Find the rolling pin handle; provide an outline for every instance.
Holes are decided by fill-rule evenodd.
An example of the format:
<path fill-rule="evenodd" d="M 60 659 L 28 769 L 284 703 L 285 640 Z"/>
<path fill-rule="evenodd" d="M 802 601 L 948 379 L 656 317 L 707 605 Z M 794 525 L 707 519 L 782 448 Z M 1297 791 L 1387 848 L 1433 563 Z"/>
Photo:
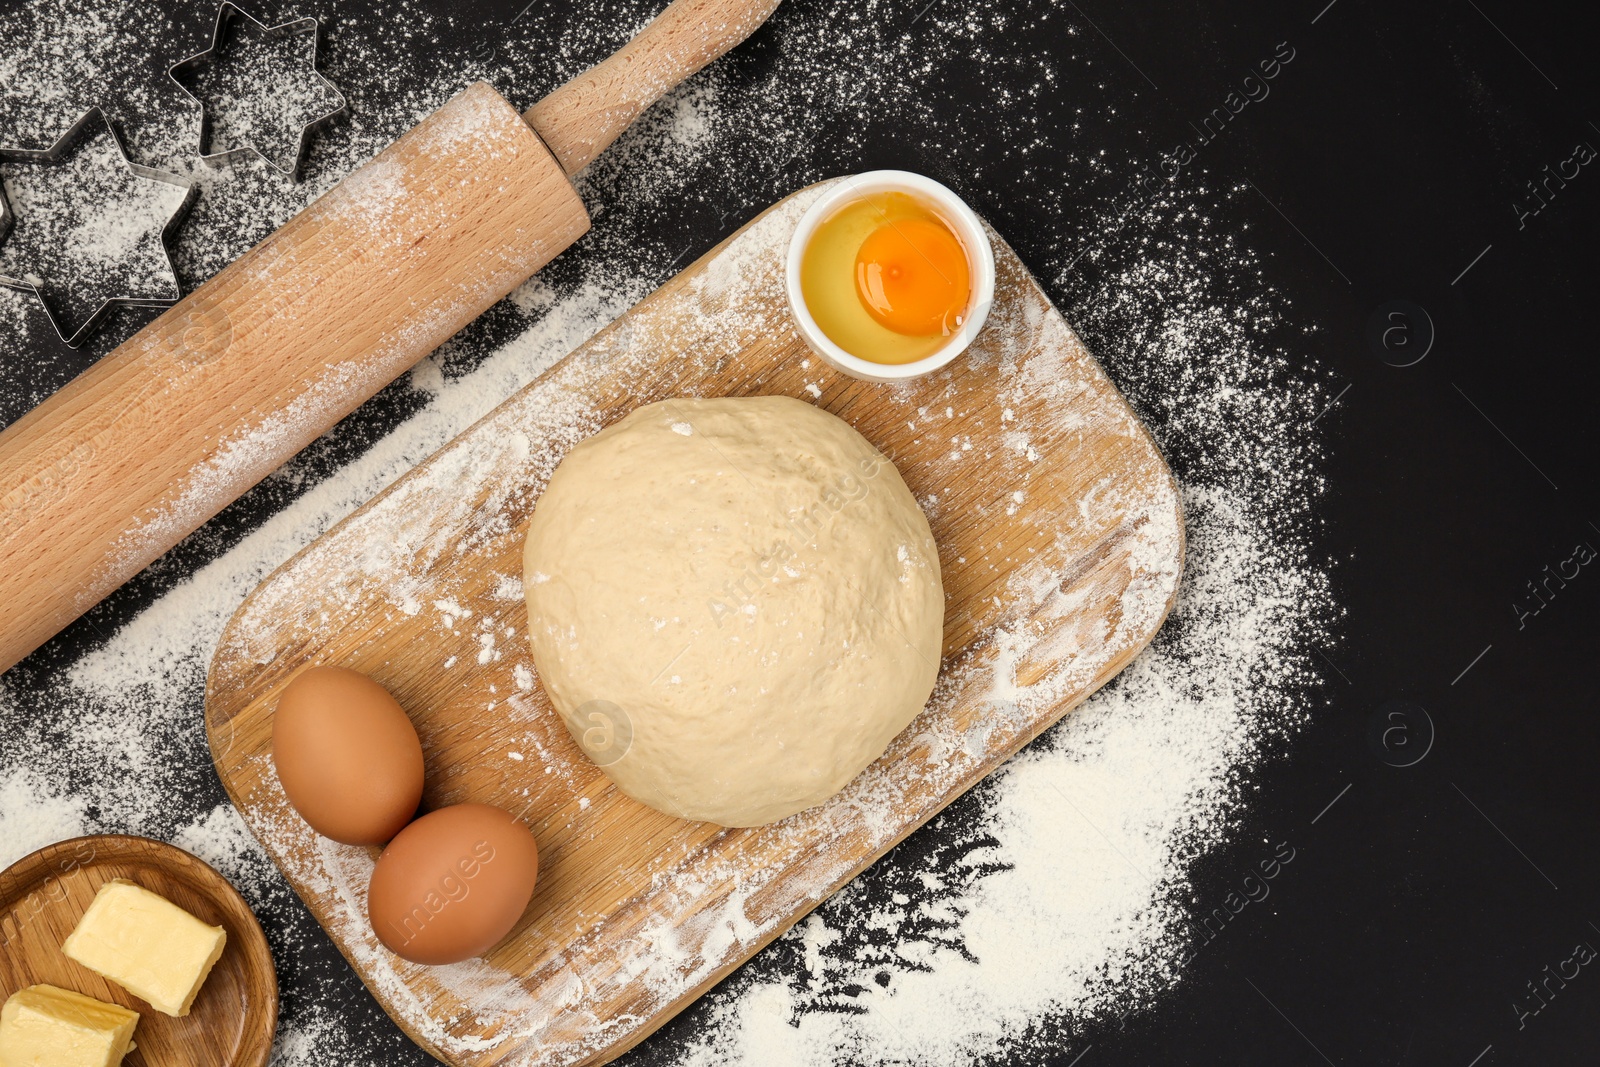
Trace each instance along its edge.
<path fill-rule="evenodd" d="M 744 40 L 774 12 L 780 0 L 675 0 L 623 48 L 609 58 L 570 80 L 526 111 L 522 117 L 537 131 L 570 176 L 581 170 L 618 137 L 646 109 L 674 87 Z"/>

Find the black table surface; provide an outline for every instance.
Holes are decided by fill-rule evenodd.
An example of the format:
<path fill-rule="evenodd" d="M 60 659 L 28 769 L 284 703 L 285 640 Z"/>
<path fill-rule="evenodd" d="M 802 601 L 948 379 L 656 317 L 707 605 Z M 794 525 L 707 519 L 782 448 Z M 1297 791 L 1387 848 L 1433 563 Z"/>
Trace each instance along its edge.
<path fill-rule="evenodd" d="M 1283 41 L 1295 51 L 1294 66 L 1208 145 L 1196 165 L 1209 183 L 1244 191 L 1218 201 L 1220 223 L 1238 227 L 1262 258 L 1262 284 L 1288 295 L 1296 321 L 1315 325 L 1297 351 L 1335 399 L 1321 420 L 1327 489 L 1318 502 L 1314 550 L 1328 560 L 1341 612 L 1308 723 L 1258 772 L 1238 829 L 1194 866 L 1199 912 L 1257 863 L 1262 837 L 1291 842 L 1298 856 L 1265 907 L 1252 908 L 1194 959 L 1174 989 L 1132 1015 L 1081 1022 L 1070 1043 L 1042 1036 L 1018 1061 L 1069 1064 L 1089 1045 L 1095 1063 L 1473 1064 L 1593 1062 L 1600 1039 L 1600 979 L 1583 971 L 1534 1017 L 1527 988 L 1584 942 L 1600 946 L 1600 855 L 1594 847 L 1600 719 L 1594 714 L 1600 581 L 1582 568 L 1536 605 L 1528 587 L 1600 540 L 1593 350 L 1582 304 L 1594 298 L 1600 179 L 1582 170 L 1539 203 L 1527 187 L 1600 138 L 1593 32 L 1563 5 L 1474 0 L 1389 5 L 1363 0 L 1168 2 L 1141 7 L 1066 1 L 979 8 L 983 49 L 938 51 L 939 67 L 909 88 L 868 79 L 859 105 L 818 117 L 817 130 L 778 171 L 700 190 L 681 212 L 643 220 L 640 247 L 699 254 L 786 191 L 829 175 L 892 165 L 935 175 L 961 191 L 1011 242 L 1071 321 L 1074 284 L 1062 270 L 1104 220 L 1117 172 L 1094 203 L 1051 194 L 1057 184 L 1083 190 L 1086 155 L 1137 163 L 1196 137 L 1193 125 Z M 433 51 L 528 56 L 505 68 L 508 94 L 529 99 L 612 46 L 651 4 L 432 0 L 456 16 L 445 33 L 392 60 L 423 78 Z M 282 491 L 254 494 L 215 520 L 211 538 L 189 542 L 23 664 L 22 672 L 57 670 L 283 505 Z M 125 338 L 149 313 L 125 312 L 89 346 L 71 353 L 36 318 L 25 342 L 5 345 L 1 400 L 7 422 Z M 926 0 L 860 8 L 827 0 L 791 0 L 734 58 L 736 80 L 793 60 L 777 42 L 827 32 L 849 14 L 880 21 L 915 43 Z M 364 1055 L 389 1065 L 430 1062 L 396 1031 L 325 942 L 299 960 Z M 331 471 L 415 408 L 404 392 L 390 389 L 320 442 L 308 471 Z M 341 39 L 392 14 L 380 4 L 278 5 L 276 13 L 320 13 L 335 80 Z M 1034 111 L 1041 121 L 1024 165 L 989 119 L 995 109 Z M 500 342 L 516 324 L 493 312 L 460 343 L 464 361 Z M 636 1062 L 660 1062 L 697 1018 L 692 1009 L 634 1054 Z M 192 41 L 215 8 L 161 0 L 179 32 Z M 993 60 L 994 56 L 1061 53 L 1043 87 L 1027 63 Z M 827 49 L 807 49 L 797 81 L 829 75 Z M 580 40 L 549 60 L 533 44 L 535 35 Z M 617 25 L 613 36 L 570 32 L 597 18 Z M 1115 109 L 1074 131 L 1073 109 Z M 948 18 L 964 0 L 932 0 Z"/>

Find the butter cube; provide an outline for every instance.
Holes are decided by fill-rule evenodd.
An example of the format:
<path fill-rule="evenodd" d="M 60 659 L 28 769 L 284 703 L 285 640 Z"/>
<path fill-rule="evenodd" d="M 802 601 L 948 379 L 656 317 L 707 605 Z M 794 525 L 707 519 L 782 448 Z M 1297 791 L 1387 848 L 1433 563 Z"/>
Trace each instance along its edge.
<path fill-rule="evenodd" d="M 67 956 L 117 984 L 169 1016 L 186 1016 L 201 986 L 225 947 L 226 933 L 221 927 L 209 926 L 157 894 L 120 878 L 103 884 L 92 903 L 62 948 Z"/>
<path fill-rule="evenodd" d="M 0 1009 L 0 1067 L 117 1067 L 131 1047 L 131 1038 L 139 1019 L 139 1013 L 50 985 L 37 985 L 15 992 Z"/>

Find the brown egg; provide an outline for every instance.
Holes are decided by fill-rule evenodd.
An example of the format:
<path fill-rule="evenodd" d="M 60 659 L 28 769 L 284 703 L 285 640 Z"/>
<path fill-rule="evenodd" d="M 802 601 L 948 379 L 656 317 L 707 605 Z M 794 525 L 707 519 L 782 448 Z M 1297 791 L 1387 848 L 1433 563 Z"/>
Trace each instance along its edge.
<path fill-rule="evenodd" d="M 273 723 L 273 759 L 280 780 L 293 806 L 318 833 L 346 844 L 381 845 L 393 838 L 414 816 L 421 800 L 424 780 L 423 752 L 416 730 L 402 708 L 383 686 L 357 671 L 319 665 L 299 673 L 282 692 Z"/>
<path fill-rule="evenodd" d="M 380 855 L 369 886 L 368 917 L 380 941 L 403 958 L 423 964 L 455 963 L 487 952 L 510 932 L 529 904 L 537 876 L 537 846 L 530 830 L 506 811 L 488 805 L 468 803 L 446 807 L 419 818 L 404 829 Z"/>

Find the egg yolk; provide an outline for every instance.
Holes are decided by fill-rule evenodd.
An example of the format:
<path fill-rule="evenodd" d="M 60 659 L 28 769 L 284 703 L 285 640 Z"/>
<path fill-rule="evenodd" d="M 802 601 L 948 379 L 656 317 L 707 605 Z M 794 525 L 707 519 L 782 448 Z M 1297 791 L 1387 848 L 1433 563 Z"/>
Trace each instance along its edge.
<path fill-rule="evenodd" d="M 964 319 L 970 295 L 969 269 L 965 253 L 957 237 L 937 219 L 913 217 L 888 221 L 876 228 L 862 244 L 856 258 L 856 287 L 863 305 L 877 322 L 896 333 L 914 336 L 949 335 L 958 330 Z"/>

